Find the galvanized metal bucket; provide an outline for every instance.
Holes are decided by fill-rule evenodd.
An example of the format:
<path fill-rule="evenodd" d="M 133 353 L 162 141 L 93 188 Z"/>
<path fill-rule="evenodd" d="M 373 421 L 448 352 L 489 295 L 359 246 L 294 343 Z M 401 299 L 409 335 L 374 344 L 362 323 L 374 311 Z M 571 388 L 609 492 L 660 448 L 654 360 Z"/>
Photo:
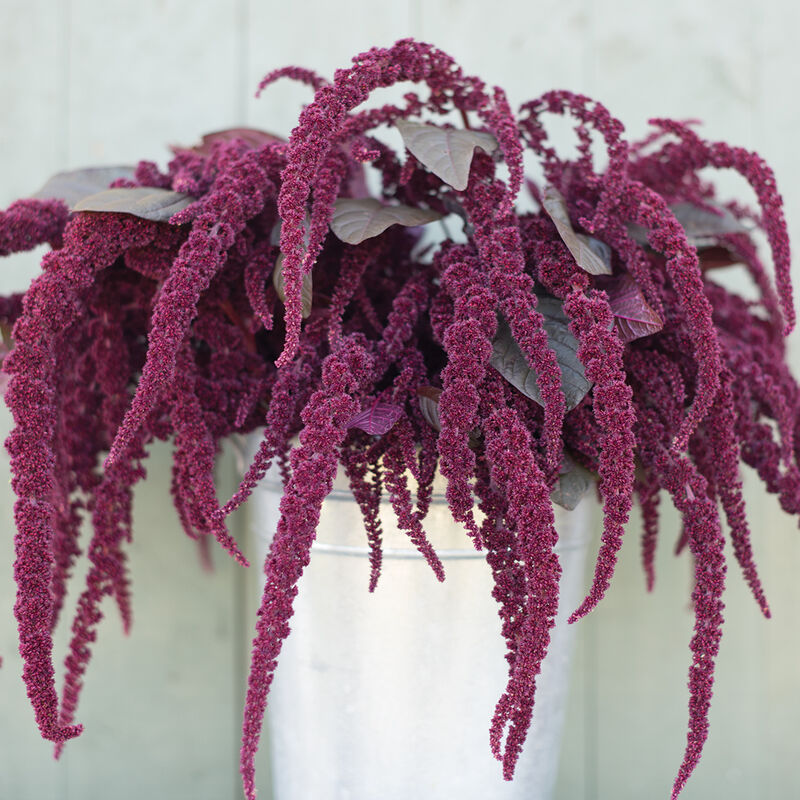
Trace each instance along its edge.
<path fill-rule="evenodd" d="M 566 700 L 572 633 L 565 619 L 583 598 L 585 558 L 589 537 L 591 499 L 584 499 L 571 513 L 557 509 L 558 552 L 562 567 L 560 613 L 538 684 L 533 722 L 513 782 L 505 782 L 489 748 L 488 731 L 494 708 L 506 684 L 507 670 L 496 602 L 491 598 L 491 575 L 483 553 L 476 552 L 461 526 L 452 521 L 439 483 L 424 527 L 444 563 L 447 579 L 440 584 L 405 534 L 398 530 L 389 501 L 383 503 L 384 563 L 376 592 L 367 593 L 370 570 L 363 521 L 342 473 L 324 507 L 310 563 L 300 581 L 290 635 L 283 648 L 269 698 L 268 721 L 275 800 L 318 798 L 328 800 L 471 800 L 547 800 L 554 789 Z M 276 471 L 269 473 L 249 502 L 251 529 L 266 554 L 278 520 L 282 487 Z"/>

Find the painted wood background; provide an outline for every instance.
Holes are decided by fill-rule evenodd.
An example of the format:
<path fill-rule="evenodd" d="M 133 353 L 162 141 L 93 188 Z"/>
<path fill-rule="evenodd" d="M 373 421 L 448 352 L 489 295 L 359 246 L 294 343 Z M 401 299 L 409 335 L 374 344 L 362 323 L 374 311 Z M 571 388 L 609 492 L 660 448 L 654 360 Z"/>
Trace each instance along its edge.
<path fill-rule="evenodd" d="M 757 149 L 773 164 L 784 194 L 795 242 L 800 241 L 799 66 L 797 39 L 800 11 L 790 0 L 676 0 L 660 3 L 626 0 L 545 0 L 489 4 L 475 0 L 398 0 L 388 5 L 369 0 L 307 0 L 301 4 L 221 0 L 0 0 L 0 208 L 34 191 L 54 172 L 70 167 L 167 159 L 166 143 L 193 143 L 201 133 L 244 124 L 287 134 L 308 90 L 279 84 L 257 101 L 252 96 L 261 76 L 274 67 L 295 62 L 329 75 L 358 52 L 412 34 L 453 53 L 467 70 L 506 88 L 519 103 L 552 87 L 580 90 L 604 102 L 635 136 L 653 115 L 704 119 L 706 135 Z M 87 728 L 56 766 L 39 738 L 20 681 L 12 608 L 12 497 L 4 479 L 0 507 L 6 533 L 0 540 L 0 717 L 0 799 L 90 800 L 160 797 L 218 800 L 240 797 L 237 756 L 246 652 L 251 630 L 255 580 L 220 557 L 214 575 L 203 574 L 190 544 L 178 531 L 168 497 L 168 447 L 153 453 L 148 484 L 138 493 L 137 537 L 131 552 L 136 618 L 133 634 L 125 641 L 112 614 L 102 627 L 79 718 Z M 685 742 L 690 627 L 688 562 L 670 557 L 678 521 L 667 515 L 658 560 L 658 587 L 647 596 L 638 562 L 638 520 L 634 518 L 614 585 L 601 607 L 581 624 L 557 798 L 589 800 L 667 797 Z M 727 616 L 706 753 L 683 797 L 775 800 L 800 796 L 796 723 L 800 709 L 800 544 L 796 528 L 747 476 L 755 549 L 775 615 L 771 622 L 760 619 L 735 567 L 730 572 Z M 36 255 L 8 258 L 1 267 L 0 292 L 22 289 L 37 271 Z M 750 197 L 743 181 L 723 175 L 724 185 L 744 199 Z M 220 465 L 221 494 L 231 489 L 232 461 Z M 10 416 L 1 411 L 0 427 L 5 438 Z M 795 364 L 800 373 L 796 338 L 792 341 Z"/>

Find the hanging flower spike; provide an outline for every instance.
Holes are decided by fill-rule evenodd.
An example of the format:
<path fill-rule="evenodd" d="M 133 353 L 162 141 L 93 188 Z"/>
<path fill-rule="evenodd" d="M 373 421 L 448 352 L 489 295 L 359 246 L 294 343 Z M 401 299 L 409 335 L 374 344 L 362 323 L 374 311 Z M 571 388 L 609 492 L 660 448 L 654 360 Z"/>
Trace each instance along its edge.
<path fill-rule="evenodd" d="M 315 72 L 304 68 L 290 66 L 274 70 L 266 75 L 259 84 L 256 94 L 256 98 L 260 97 L 261 93 L 271 84 L 282 78 L 287 78 L 309 86 L 315 91 L 324 86 L 328 85 L 329 81 Z"/>
<path fill-rule="evenodd" d="M 214 516 L 215 521 L 220 523 L 244 502 L 267 473 L 274 460 L 290 450 L 292 436 L 297 432 L 294 427 L 300 411 L 310 399 L 312 379 L 318 376 L 320 367 L 322 332 L 321 323 L 317 323 L 306 328 L 307 340 L 302 343 L 299 356 L 295 361 L 278 371 L 271 392 L 268 408 L 264 422 L 264 434 L 258 450 L 233 496 Z"/>
<path fill-rule="evenodd" d="M 86 587 L 79 598 L 73 624 L 69 652 L 65 660 L 65 673 L 59 711 L 59 726 L 66 727 L 72 723 L 83 686 L 83 680 L 91 655 L 91 645 L 96 639 L 98 625 L 102 618 L 100 603 L 105 596 L 122 592 L 127 597 L 128 584 L 125 564 L 126 560 L 122 545 L 131 535 L 132 486 L 146 474 L 137 462 L 145 456 L 143 441 L 137 437 L 131 444 L 125 460 L 121 460 L 105 476 L 95 495 L 92 522 L 94 532 L 88 551 L 91 566 L 85 581 Z M 62 754 L 64 741 L 57 741 L 54 754 L 57 759 Z M 125 632 L 130 623 L 128 618 Z"/>
<path fill-rule="evenodd" d="M 44 243 L 54 243 L 60 240 L 70 212 L 63 201 L 55 199 L 49 200 L 27 199 L 14 202 L 6 211 L 0 213 L 0 256 L 31 250 Z"/>
<path fill-rule="evenodd" d="M 273 271 L 275 264 L 271 261 L 266 252 L 260 251 L 254 253 L 245 270 L 244 280 L 246 294 L 254 315 L 263 328 L 268 331 L 272 329 L 273 323 L 273 314 L 275 302 L 275 295 L 270 293 L 267 287 L 267 279 Z"/>
<path fill-rule="evenodd" d="M 225 263 L 226 252 L 249 219 L 262 209 L 269 180 L 263 168 L 261 151 L 249 151 L 231 166 L 230 172 L 221 175 L 210 194 L 197 203 L 200 207 L 191 231 L 162 287 L 158 301 L 153 311 L 147 358 L 134 398 L 110 449 L 105 466 L 111 466 L 131 440 L 168 385 L 174 373 L 176 356 L 197 311 L 197 303 L 202 293 Z"/>
<path fill-rule="evenodd" d="M 693 655 L 693 662 L 689 672 L 689 727 L 685 755 L 673 787 L 672 800 L 677 798 L 700 759 L 708 731 L 708 713 L 711 701 L 715 662 L 718 655 L 724 604 L 721 599 L 724 588 L 726 568 L 723 549 L 724 543 L 715 506 L 705 495 L 702 479 L 692 475 L 692 469 L 685 463 L 667 474 L 668 488 L 678 509 L 683 512 L 690 546 L 695 562 L 695 588 L 692 594 L 695 611 L 695 632 L 690 645 Z M 693 486 L 694 500 L 690 500 L 685 490 L 686 485 Z M 681 491 L 686 500 L 682 502 L 679 495 Z"/>
<path fill-rule="evenodd" d="M 756 601 L 765 617 L 771 617 L 769 608 L 753 558 L 750 530 L 747 521 L 741 481 L 739 477 L 739 447 L 735 432 L 735 411 L 733 403 L 731 384 L 734 377 L 726 371 L 723 375 L 719 395 L 705 427 L 710 443 L 709 472 L 725 513 L 736 558 Z"/>
<path fill-rule="evenodd" d="M 524 103 L 519 110 L 520 119 L 519 126 L 526 144 L 543 159 L 546 182 L 560 188 L 567 169 L 575 169 L 577 162 L 563 162 L 558 156 L 555 149 L 546 144 L 548 137 L 540 118 L 543 113 L 565 114 L 569 113 L 578 120 L 578 139 L 583 139 L 582 131 L 588 124 L 603 137 L 609 161 L 602 176 L 596 175 L 589 150 L 583 147 L 584 157 L 580 163 L 582 177 L 590 185 L 596 183 L 599 187 L 601 179 L 605 189 L 587 228 L 591 232 L 599 228 L 604 217 L 611 212 L 619 192 L 626 182 L 628 167 L 629 150 L 627 142 L 622 138 L 624 127 L 620 121 L 611 115 L 603 105 L 585 96 L 567 91 L 560 90 L 547 92 L 537 99 Z"/>
<path fill-rule="evenodd" d="M 280 504 L 281 516 L 265 567 L 266 579 L 253 646 L 244 715 L 240 767 L 245 795 L 248 800 L 255 799 L 254 764 L 268 693 L 283 640 L 289 633 L 288 621 L 292 614 L 292 602 L 297 590 L 296 585 L 309 558 L 323 501 L 332 488 L 338 465 L 337 453 L 346 433 L 346 424 L 357 409 L 356 401 L 350 396 L 358 391 L 374 367 L 368 354 L 359 346 L 345 339 L 337 352 L 327 357 L 323 366 L 322 387 L 311 398 L 302 413 L 305 426 L 300 435 L 300 444 L 291 454 L 292 473 Z"/>
<path fill-rule="evenodd" d="M 507 648 L 506 659 L 510 666 L 514 663 L 521 624 L 525 617 L 526 590 L 525 577 L 518 556 L 517 542 L 512 530 L 504 521 L 506 503 L 498 487 L 493 484 L 489 467 L 484 458 L 478 461 L 475 491 L 480 500 L 479 507 L 485 516 L 481 529 L 481 539 L 485 546 L 487 564 L 491 567 L 494 585 L 491 596 L 501 605 L 498 612 L 502 625 L 501 629 Z"/>
<path fill-rule="evenodd" d="M 318 88 L 314 100 L 301 114 L 298 125 L 291 133 L 286 167 L 283 173 L 278 205 L 282 222 L 280 248 L 284 256 L 284 276 L 287 289 L 286 308 L 286 336 L 284 349 L 276 364 L 280 368 L 294 357 L 299 341 L 301 318 L 300 288 L 303 275 L 310 273 L 316 255 L 310 242 L 308 249 L 304 246 L 302 227 L 307 205 L 320 168 L 345 128 L 348 113 L 367 99 L 371 92 L 380 87 L 388 87 L 400 81 L 426 82 L 438 96 L 450 90 L 454 106 L 466 110 L 479 108 L 488 102 L 478 79 L 464 77 L 450 57 L 430 46 L 408 39 L 399 41 L 389 49 L 375 49 L 356 57 L 352 68 L 337 71 L 332 85 Z M 330 218 L 331 210 L 320 206 L 318 216 Z"/>
<path fill-rule="evenodd" d="M 689 672 L 689 727 L 684 758 L 673 787 L 672 800 L 676 799 L 698 762 L 708 733 L 708 714 L 721 633 L 723 603 L 721 599 L 724 589 L 726 569 L 723 538 L 716 505 L 709 495 L 706 481 L 684 456 L 676 458 L 668 451 L 669 433 L 659 421 L 655 410 L 637 405 L 637 438 L 645 468 L 659 480 L 660 486 L 668 491 L 683 520 L 683 533 L 689 544 L 695 563 L 695 586 L 692 596 L 695 613 L 695 631 L 690 644 L 693 660 Z"/>
<path fill-rule="evenodd" d="M 783 211 L 783 201 L 777 189 L 774 173 L 759 155 L 740 147 L 732 147 L 723 142 L 706 142 L 687 126 L 673 120 L 653 119 L 649 122 L 663 130 L 681 138 L 680 152 L 674 156 L 676 163 L 681 163 L 680 156 L 685 157 L 694 171 L 710 166 L 720 169 L 733 169 L 749 182 L 755 192 L 762 210 L 762 226 L 770 244 L 775 269 L 777 285 L 785 320 L 783 332 L 785 336 L 793 329 L 795 322 L 791 280 L 791 262 L 788 232 Z"/>
<path fill-rule="evenodd" d="M 645 574 L 647 591 L 652 593 L 655 583 L 655 569 L 654 565 L 656 545 L 657 544 L 659 515 L 658 511 L 659 503 L 659 487 L 655 484 L 640 482 L 636 485 L 636 491 L 639 501 L 643 522 L 643 531 L 641 541 L 642 564 Z"/>
<path fill-rule="evenodd" d="M 57 743 L 78 735 L 82 727 L 58 725 L 50 627 L 55 612 L 50 591 L 53 576 L 51 560 L 53 536 L 52 511 L 55 460 L 52 448 L 58 401 L 54 392 L 59 365 L 58 338 L 75 317 L 78 292 L 90 285 L 95 273 L 113 263 L 122 248 L 135 244 L 140 246 L 153 239 L 152 223 L 131 218 L 110 220 L 107 225 L 98 225 L 81 214 L 65 229 L 63 249 L 45 255 L 45 271 L 34 281 L 23 302 L 23 313 L 14 326 L 15 349 L 4 362 L 4 370 L 12 376 L 5 397 L 16 425 L 5 443 L 11 457 L 12 485 L 18 498 L 15 504 L 15 519 L 17 524 L 15 573 L 18 589 L 14 612 L 19 624 L 20 652 L 23 659 L 23 677 L 43 737 Z"/>
<path fill-rule="evenodd" d="M 475 229 L 475 241 L 482 263 L 489 265 L 489 284 L 495 297 L 495 304 L 506 316 L 527 360 L 536 373 L 545 412 L 545 428 L 544 437 L 547 455 L 547 472 L 556 475 L 561 462 L 562 445 L 561 436 L 565 411 L 565 400 L 561 385 L 561 375 L 556 356 L 549 345 L 541 314 L 536 311 L 533 279 L 525 273 L 525 259 L 519 227 L 512 216 L 506 221 L 511 224 L 501 226 L 499 221 L 494 219 L 494 211 L 502 201 L 505 191 L 502 183 L 496 182 L 491 185 L 475 185 L 473 191 L 465 197 L 465 206 Z"/>
<path fill-rule="evenodd" d="M 343 449 L 340 459 L 344 467 L 354 499 L 358 503 L 363 518 L 369 550 L 370 571 L 368 591 L 372 593 L 376 589 L 382 566 L 382 539 L 383 535 L 380 511 L 381 468 L 379 462 L 369 463 L 364 449 L 353 447 Z M 370 480 L 366 479 L 369 471 Z"/>
<path fill-rule="evenodd" d="M 383 458 L 384 469 L 383 476 L 383 484 L 389 495 L 399 528 L 407 532 L 410 540 L 425 559 L 439 581 L 444 581 L 445 577 L 444 567 L 429 541 L 421 524 L 420 515 L 414 509 L 405 474 L 407 466 L 404 456 L 397 444 L 389 443 Z"/>
<path fill-rule="evenodd" d="M 188 524 L 200 535 L 212 534 L 223 548 L 242 566 L 250 566 L 238 545 L 220 520 L 219 510 L 213 478 L 217 451 L 213 438 L 203 418 L 202 407 L 196 394 L 195 377 L 191 353 L 185 344 L 178 355 L 176 363 L 176 377 L 173 383 L 172 424 L 175 431 L 175 447 L 174 464 L 180 475 L 178 496 L 186 512 Z"/>
<path fill-rule="evenodd" d="M 501 219 L 513 213 L 514 205 L 522 185 L 523 175 L 523 148 L 515 117 L 511 109 L 504 91 L 499 87 L 494 87 L 491 106 L 481 111 L 480 114 L 496 138 L 503 156 L 503 160 L 509 171 L 509 183 L 505 197 L 497 208 L 497 218 Z"/>
<path fill-rule="evenodd" d="M 508 685 L 497 705 L 490 732 L 492 751 L 503 764 L 503 778 L 510 781 L 528 731 L 533 710 L 536 680 L 546 653 L 558 606 L 558 588 L 561 568 L 554 548 L 558 538 L 553 525 L 553 513 L 544 476 L 533 458 L 528 432 L 511 409 L 496 408 L 484 427 L 487 460 L 490 466 L 492 479 L 501 491 L 516 500 L 506 508 L 506 522 L 516 535 L 517 556 L 521 563 L 521 573 L 524 577 L 526 598 L 525 610 L 511 664 Z M 501 741 L 508 726 L 504 748 Z"/>
<path fill-rule="evenodd" d="M 686 392 L 678 365 L 661 351 L 653 349 L 634 349 L 626 354 L 625 365 L 636 397 L 647 400 L 651 412 L 659 421 L 639 419 L 639 424 L 653 426 L 665 431 L 664 438 L 671 438 L 680 426 L 683 417 Z M 636 477 L 634 489 L 639 499 L 644 528 L 641 541 L 642 561 L 645 574 L 647 590 L 652 591 L 655 581 L 654 559 L 658 533 L 660 484 L 656 475 L 648 473 L 641 467 L 641 474 Z"/>
<path fill-rule="evenodd" d="M 465 525 L 477 547 L 480 542 L 480 533 L 473 514 L 473 500 L 470 479 L 475 470 L 476 457 L 469 445 L 470 437 L 478 422 L 479 389 L 485 378 L 492 351 L 491 340 L 496 328 L 495 300 L 485 286 L 476 260 L 458 262 L 458 253 L 454 251 L 449 265 L 442 277 L 442 289 L 454 298 L 454 317 L 444 334 L 443 345 L 449 361 L 441 372 L 442 392 L 439 398 L 439 416 L 441 427 L 437 442 L 440 470 L 447 481 L 446 498 L 453 518 Z"/>
<path fill-rule="evenodd" d="M 626 383 L 622 360 L 623 345 L 612 328 L 613 316 L 604 295 L 596 292 L 586 296 L 582 288 L 576 287 L 564 303 L 564 310 L 572 322 L 570 327 L 580 343 L 578 357 L 585 366 L 587 378 L 593 381 L 592 407 L 595 418 L 600 426 L 599 489 L 603 499 L 603 532 L 592 585 L 586 598 L 568 621 L 575 622 L 594 608 L 604 595 L 614 571 L 616 558 L 631 508 L 634 482 L 634 454 L 635 440 L 633 429 L 636 419 L 632 403 L 632 391 Z"/>
<path fill-rule="evenodd" d="M 665 268 L 678 295 L 681 313 L 686 316 L 687 330 L 692 342 L 697 369 L 695 396 L 672 445 L 676 454 L 686 449 L 689 438 L 711 408 L 719 388 L 719 376 L 722 367 L 719 341 L 712 319 L 712 308 L 705 294 L 695 249 L 688 244 L 684 230 L 662 198 L 642 185 L 631 182 L 619 202 L 624 206 L 619 211 L 636 223 L 651 229 L 648 238 L 651 245 L 665 256 Z"/>

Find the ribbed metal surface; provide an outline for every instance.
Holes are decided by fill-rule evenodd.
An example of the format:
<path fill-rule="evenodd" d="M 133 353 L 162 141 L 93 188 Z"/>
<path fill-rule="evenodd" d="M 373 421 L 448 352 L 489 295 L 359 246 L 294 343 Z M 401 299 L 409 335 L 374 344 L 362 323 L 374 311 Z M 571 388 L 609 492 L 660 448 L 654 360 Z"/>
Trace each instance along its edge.
<path fill-rule="evenodd" d="M 494 707 L 505 686 L 507 672 L 496 602 L 491 597 L 491 573 L 482 553 L 477 553 L 460 525 L 453 523 L 441 493 L 435 498 L 424 525 L 445 566 L 446 580 L 440 584 L 396 523 L 389 502 L 382 502 L 381 517 L 387 549 L 380 582 L 374 594 L 368 594 L 369 564 L 360 512 L 340 477 L 331 498 L 326 501 L 310 563 L 301 579 L 290 636 L 282 652 L 268 703 L 274 796 L 278 800 L 319 796 L 336 800 L 479 799 L 548 800 L 556 778 L 573 628 L 559 618 L 538 687 L 534 723 L 512 784 L 502 780 L 500 764 L 489 753 L 488 730 Z M 583 581 L 589 499 L 572 512 L 559 513 L 563 618 L 577 605 Z M 265 551 L 278 520 L 281 488 L 267 479 L 250 503 L 251 524 Z"/>

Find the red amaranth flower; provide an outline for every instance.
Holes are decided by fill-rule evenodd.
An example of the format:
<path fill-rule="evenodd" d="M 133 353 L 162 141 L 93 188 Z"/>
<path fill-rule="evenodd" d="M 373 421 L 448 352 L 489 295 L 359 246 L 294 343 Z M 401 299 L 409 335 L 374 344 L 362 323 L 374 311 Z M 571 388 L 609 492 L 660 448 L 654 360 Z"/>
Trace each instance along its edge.
<path fill-rule="evenodd" d="M 224 523 L 275 463 L 286 487 L 255 633 L 242 736 L 241 769 L 247 798 L 254 797 L 254 762 L 267 695 L 324 499 L 341 464 L 364 518 L 371 565 L 364 581 L 374 590 L 381 569 L 380 501 L 388 496 L 402 528 L 441 578 L 444 571 L 424 529 L 437 468 L 446 479 L 449 511 L 487 556 L 505 644 L 510 676 L 491 723 L 490 744 L 510 780 L 532 717 L 536 683 L 559 601 L 552 501 L 565 464 L 596 474 L 605 517 L 593 584 L 573 620 L 597 605 L 611 579 L 634 494 L 643 512 L 642 560 L 648 589 L 653 586 L 660 491 L 667 490 L 684 521 L 678 545 L 689 547 L 696 567 L 687 747 L 673 790 L 677 797 L 700 757 L 707 731 L 726 571 L 718 500 L 728 522 L 735 557 L 763 612 L 769 611 L 754 563 L 739 474 L 740 463 L 750 464 L 787 512 L 800 515 L 800 389 L 786 366 L 784 335 L 793 322 L 787 229 L 773 173 L 755 153 L 702 138 L 686 124 L 661 119 L 644 143 L 627 143 L 622 125 L 600 103 L 568 91 L 549 92 L 512 113 L 504 91 L 465 74 L 445 52 L 409 39 L 360 54 L 331 81 L 291 66 L 268 74 L 260 88 L 284 76 L 303 82 L 315 92 L 287 143 L 261 131 L 220 131 L 193 147 L 177 147 L 166 170 L 144 161 L 116 187 L 187 193 L 194 201 L 167 222 L 102 211 L 73 214 L 59 201 L 22 199 L 0 214 L 0 256 L 49 243 L 42 270 L 24 297 L 0 298 L 3 371 L 15 427 L 7 441 L 15 493 L 17 614 L 24 679 L 41 733 L 61 747 L 81 730 L 73 723 L 105 596 L 113 596 L 127 631 L 133 617 L 126 549 L 131 537 L 131 488 L 144 474 L 145 446 L 155 439 L 174 440 L 172 497 L 185 532 L 207 544 L 211 533 L 239 562 L 244 560 Z M 381 129 L 407 119 L 427 124 L 449 115 L 498 145 L 472 151 L 452 187 L 418 150 L 399 152 L 383 141 Z M 394 224 L 352 245 L 329 230 L 338 199 L 365 199 L 378 185 L 381 213 L 440 213 L 443 230 Z M 231 499 L 220 505 L 213 482 L 213 464 L 223 438 L 262 429 L 260 445 Z M 52 659 L 52 637 L 71 573 L 84 555 L 90 566 L 77 607 L 59 705 Z M 737 169 L 756 191 L 758 211 L 720 200 L 700 169 Z M 652 312 L 635 335 L 620 334 L 623 316 L 604 290 L 621 282 Z M 718 267 L 741 259 L 759 296 L 747 302 L 713 281 Z M 548 140 L 548 114 L 572 117 L 577 147 L 569 158 Z M 492 365 L 504 336 L 513 340 L 513 367 L 536 388 L 526 392 Z M 348 427 L 359 410 L 390 406 L 392 426 L 368 431 Z M 407 80 L 417 85 L 396 104 L 365 106 L 373 92 Z M 685 209 L 724 223 L 703 237 L 686 228 Z M 546 186 L 523 180 L 525 150 L 541 163 Z M 767 235 L 775 274 L 760 260 L 751 226 Z M 515 204 L 523 181 L 542 210 L 524 214 Z M 92 538 L 82 557 L 77 541 L 81 515 L 92 517 Z M 587 390 L 567 404 L 570 372 L 581 374 Z M 554 192 L 563 198 L 563 216 L 557 223 L 547 211 Z M 545 315 L 548 304 L 564 309 L 561 326 Z M 593 155 L 599 135 L 608 160 L 602 167 Z"/>

